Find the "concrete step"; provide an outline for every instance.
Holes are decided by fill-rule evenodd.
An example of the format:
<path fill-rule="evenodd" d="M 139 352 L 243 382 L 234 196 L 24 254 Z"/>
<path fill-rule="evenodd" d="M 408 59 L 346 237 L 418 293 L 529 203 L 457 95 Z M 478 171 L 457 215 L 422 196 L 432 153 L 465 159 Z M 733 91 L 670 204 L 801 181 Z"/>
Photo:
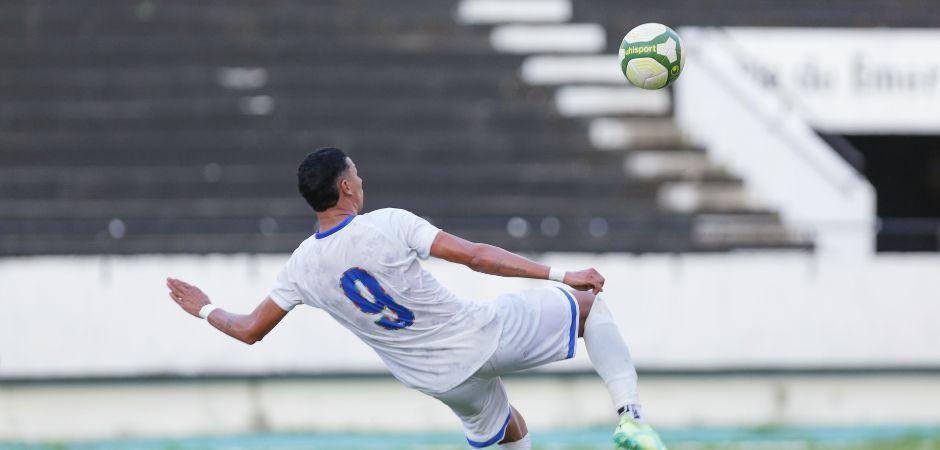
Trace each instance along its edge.
<path fill-rule="evenodd" d="M 725 248 L 732 247 L 738 249 L 757 248 L 764 249 L 771 247 L 802 249 L 813 248 L 812 236 L 786 225 L 775 215 L 706 214 L 695 216 L 692 222 L 692 240 L 696 247 L 705 250 L 716 248 Z"/>
<path fill-rule="evenodd" d="M 673 151 L 653 150 L 635 150 L 629 152 L 625 160 L 625 168 L 627 173 L 633 177 L 646 180 L 680 179 L 690 181 L 695 181 L 704 179 L 727 178 L 732 178 L 731 174 L 725 170 L 714 165 L 709 159 L 706 152 L 692 150 L 677 150 Z"/>
<path fill-rule="evenodd" d="M 722 212 L 742 211 L 747 212 L 764 212 L 768 210 L 758 200 L 752 197 L 750 193 L 740 181 L 700 182 L 688 181 L 662 183 L 657 193 L 657 203 L 663 210 L 681 213 Z"/>
<path fill-rule="evenodd" d="M 623 150 L 677 148 L 687 147 L 691 145 L 691 140 L 678 127 L 672 117 L 658 118 L 624 118 L 603 117 L 590 120 L 589 134 L 593 147 L 602 150 Z"/>

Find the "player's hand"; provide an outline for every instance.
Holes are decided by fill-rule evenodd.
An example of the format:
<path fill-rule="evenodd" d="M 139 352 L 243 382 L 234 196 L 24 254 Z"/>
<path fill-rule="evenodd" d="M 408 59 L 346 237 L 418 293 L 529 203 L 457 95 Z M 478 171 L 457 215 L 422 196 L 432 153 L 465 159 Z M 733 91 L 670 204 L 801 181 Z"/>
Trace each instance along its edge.
<path fill-rule="evenodd" d="M 565 284 L 579 291 L 592 291 L 595 295 L 603 291 L 603 286 L 605 282 L 604 278 L 599 272 L 592 268 L 579 271 L 570 271 L 565 274 L 564 281 Z"/>
<path fill-rule="evenodd" d="M 166 284 L 170 291 L 169 296 L 184 310 L 188 313 L 199 318 L 199 312 L 202 307 L 210 303 L 208 296 L 197 287 L 177 279 L 171 278 L 167 278 Z"/>

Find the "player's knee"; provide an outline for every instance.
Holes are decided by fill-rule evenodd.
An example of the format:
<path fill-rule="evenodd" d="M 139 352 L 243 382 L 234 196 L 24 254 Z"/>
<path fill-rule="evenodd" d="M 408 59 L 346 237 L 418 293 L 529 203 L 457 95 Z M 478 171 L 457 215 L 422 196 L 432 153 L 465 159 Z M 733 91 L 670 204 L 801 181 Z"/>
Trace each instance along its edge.
<path fill-rule="evenodd" d="M 499 442 L 500 445 L 509 444 L 523 439 L 528 433 L 527 425 L 521 414 L 514 407 L 510 406 L 511 410 L 511 417 L 503 440 Z"/>
<path fill-rule="evenodd" d="M 582 337 L 587 319 L 593 307 L 596 298 L 594 294 L 590 292 L 575 291 L 573 294 L 578 304 L 579 310 L 579 318 L 578 337 Z"/>
<path fill-rule="evenodd" d="M 577 299 L 580 309 L 580 320 L 579 337 L 583 337 L 587 327 L 597 327 L 603 325 L 609 325 L 616 326 L 612 313 L 608 308 L 606 302 L 603 297 L 597 297 L 589 292 L 578 292 Z"/>

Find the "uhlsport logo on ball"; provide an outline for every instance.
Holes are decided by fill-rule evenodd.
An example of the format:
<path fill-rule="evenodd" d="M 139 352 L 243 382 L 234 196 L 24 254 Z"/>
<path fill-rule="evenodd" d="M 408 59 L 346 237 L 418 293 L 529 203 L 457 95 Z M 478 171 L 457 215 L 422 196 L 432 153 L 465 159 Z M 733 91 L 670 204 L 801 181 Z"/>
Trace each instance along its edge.
<path fill-rule="evenodd" d="M 667 26 L 656 23 L 648 23 L 639 26 L 630 31 L 623 39 L 619 52 L 620 66 L 623 73 L 632 84 L 640 88 L 653 90 L 663 88 L 669 85 L 679 77 L 684 66 L 685 56 L 681 40 L 677 33 Z"/>

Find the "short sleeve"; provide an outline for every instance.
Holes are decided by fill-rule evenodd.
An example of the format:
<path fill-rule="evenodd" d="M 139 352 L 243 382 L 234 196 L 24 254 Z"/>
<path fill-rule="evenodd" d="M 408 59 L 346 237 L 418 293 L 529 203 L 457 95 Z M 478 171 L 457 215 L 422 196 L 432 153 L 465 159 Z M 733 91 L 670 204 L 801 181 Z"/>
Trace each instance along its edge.
<path fill-rule="evenodd" d="M 408 211 L 400 209 L 392 209 L 392 216 L 393 221 L 397 226 L 400 234 L 409 248 L 414 249 L 420 259 L 426 259 L 430 257 L 431 247 L 436 237 L 441 230 L 426 220 Z"/>
<path fill-rule="evenodd" d="M 302 303 L 302 298 L 298 291 L 295 283 L 293 283 L 290 271 L 290 263 L 288 262 L 281 271 L 271 289 L 269 296 L 280 308 L 286 311 L 290 311 L 296 306 Z"/>

